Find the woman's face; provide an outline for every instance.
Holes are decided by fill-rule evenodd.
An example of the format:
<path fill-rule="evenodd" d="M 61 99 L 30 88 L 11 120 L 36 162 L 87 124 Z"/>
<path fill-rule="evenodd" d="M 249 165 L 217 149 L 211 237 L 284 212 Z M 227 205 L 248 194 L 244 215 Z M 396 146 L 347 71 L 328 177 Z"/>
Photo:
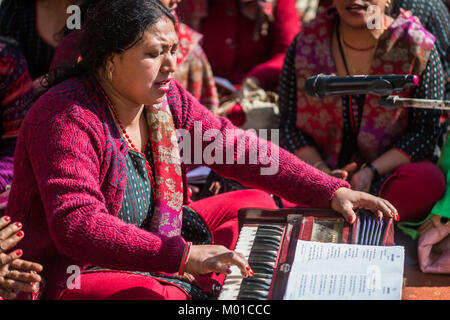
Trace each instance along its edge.
<path fill-rule="evenodd" d="M 165 95 L 169 89 L 169 83 L 175 70 L 176 64 L 176 53 L 178 46 L 178 37 L 173 22 L 166 17 L 162 17 L 159 21 L 148 29 L 144 34 L 140 42 L 132 48 L 123 53 L 114 55 L 112 59 L 107 63 L 107 72 L 111 70 L 113 75 L 111 85 L 122 97 L 134 103 L 139 104 L 150 105 L 157 104 L 163 101 Z"/>
<path fill-rule="evenodd" d="M 160 0 L 160 2 L 172 12 L 174 12 L 176 9 L 178 5 L 182 0 Z"/>
<path fill-rule="evenodd" d="M 384 13 L 386 6 L 387 0 L 334 0 L 334 5 L 337 10 L 340 17 L 343 22 L 352 27 L 359 28 L 367 26 L 368 22 L 377 17 L 373 17 L 377 13 L 385 14 Z M 376 7 L 369 9 L 370 6 L 376 6 Z"/>

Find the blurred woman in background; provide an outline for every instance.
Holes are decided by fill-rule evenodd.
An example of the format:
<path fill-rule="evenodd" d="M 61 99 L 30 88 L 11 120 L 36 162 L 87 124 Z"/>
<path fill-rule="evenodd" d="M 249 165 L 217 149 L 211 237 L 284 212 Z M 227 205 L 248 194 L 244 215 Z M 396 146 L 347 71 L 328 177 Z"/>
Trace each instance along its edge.
<path fill-rule="evenodd" d="M 406 97 L 443 100 L 444 94 L 444 84 L 442 67 L 437 49 L 434 45 L 435 39 L 410 12 L 402 11 L 396 19 L 384 13 L 388 10 L 389 2 L 385 0 L 360 1 L 356 0 L 340 0 L 333 3 L 333 8 L 321 14 L 303 29 L 293 42 L 287 53 L 280 84 L 281 146 L 295 154 L 301 159 L 329 174 L 350 181 L 352 188 L 378 195 L 394 203 L 400 213 L 402 220 L 418 221 L 427 215 L 431 208 L 443 195 L 445 188 L 445 180 L 439 168 L 433 163 L 435 150 L 445 129 L 441 124 L 442 111 L 414 109 L 386 109 L 379 105 L 379 97 L 370 95 L 355 95 L 337 96 L 320 99 L 308 96 L 305 91 L 305 83 L 307 78 L 321 73 L 340 76 L 386 74 L 418 74 L 418 86 L 409 92 L 402 94 Z M 371 17 L 368 6 L 378 6 L 380 26 L 370 29 L 368 24 Z"/>

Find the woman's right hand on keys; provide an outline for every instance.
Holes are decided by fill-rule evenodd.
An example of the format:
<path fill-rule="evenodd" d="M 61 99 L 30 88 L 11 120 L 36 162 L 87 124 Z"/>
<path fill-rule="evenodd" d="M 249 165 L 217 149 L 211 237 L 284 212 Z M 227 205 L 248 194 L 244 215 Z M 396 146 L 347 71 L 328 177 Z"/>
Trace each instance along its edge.
<path fill-rule="evenodd" d="M 240 269 L 241 273 L 244 278 L 255 274 L 250 267 L 246 258 L 241 253 L 227 249 L 226 247 L 219 245 L 192 245 L 186 264 L 185 272 L 195 275 L 207 274 L 213 272 L 225 274 L 231 273 L 230 266 L 235 265 Z"/>

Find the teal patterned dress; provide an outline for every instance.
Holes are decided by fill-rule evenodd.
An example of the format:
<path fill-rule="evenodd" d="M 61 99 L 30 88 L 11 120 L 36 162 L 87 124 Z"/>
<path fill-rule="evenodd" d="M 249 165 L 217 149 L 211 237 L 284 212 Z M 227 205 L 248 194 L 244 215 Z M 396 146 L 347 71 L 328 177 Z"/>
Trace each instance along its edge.
<path fill-rule="evenodd" d="M 146 157 L 153 171 L 152 160 L 152 154 L 150 141 L 148 141 L 143 154 L 136 151 L 129 150 L 127 156 L 127 184 L 122 203 L 118 216 L 122 220 L 127 223 L 133 224 L 147 230 L 154 211 L 154 205 L 152 187 L 147 170 L 145 159 Z M 212 237 L 208 227 L 199 214 L 189 207 L 183 206 L 182 232 L 183 238 L 196 244 L 212 244 Z M 199 288 L 192 284 L 179 279 L 168 278 L 156 276 L 149 273 L 130 271 L 131 272 L 152 277 L 166 282 L 170 282 L 184 289 L 190 296 L 194 300 L 204 300 L 209 298 L 208 295 Z M 106 271 L 109 269 L 97 267 L 92 267 L 86 270 L 87 272 Z"/>

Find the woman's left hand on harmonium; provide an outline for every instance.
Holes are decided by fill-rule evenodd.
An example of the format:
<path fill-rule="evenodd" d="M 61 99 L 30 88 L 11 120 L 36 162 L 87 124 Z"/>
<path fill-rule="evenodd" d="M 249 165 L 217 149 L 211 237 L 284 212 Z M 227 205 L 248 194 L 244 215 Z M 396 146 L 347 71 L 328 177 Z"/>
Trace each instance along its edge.
<path fill-rule="evenodd" d="M 331 200 L 331 208 L 336 211 L 342 214 L 347 221 L 352 224 L 356 219 L 355 209 L 366 209 L 372 211 L 379 219 L 386 218 L 392 218 L 397 221 L 399 220 L 398 213 L 395 207 L 388 201 L 364 192 L 357 191 L 342 187 L 337 190 Z"/>

